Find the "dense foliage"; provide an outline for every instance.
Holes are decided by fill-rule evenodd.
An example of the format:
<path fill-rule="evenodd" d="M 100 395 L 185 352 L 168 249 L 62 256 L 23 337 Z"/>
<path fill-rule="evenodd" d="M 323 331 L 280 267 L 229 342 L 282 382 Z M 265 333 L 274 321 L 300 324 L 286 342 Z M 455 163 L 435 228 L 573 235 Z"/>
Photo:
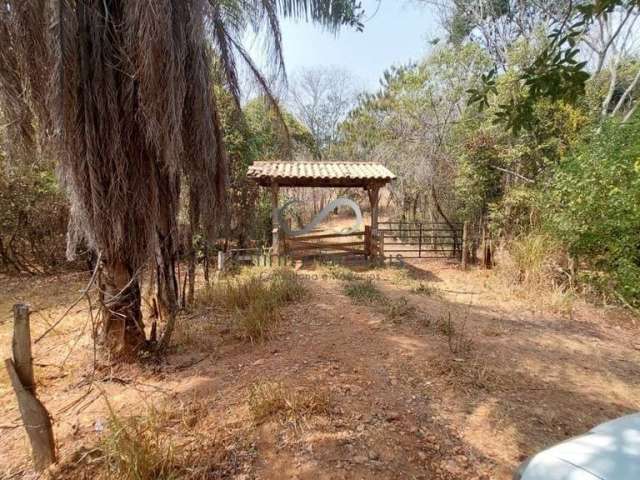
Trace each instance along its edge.
<path fill-rule="evenodd" d="M 585 141 L 561 162 L 556 168 L 546 196 L 547 216 L 547 229 L 566 244 L 572 254 L 586 261 L 587 274 L 592 282 L 605 292 L 614 293 L 626 302 L 640 306 L 640 118 L 636 117 L 633 121 L 623 125 L 612 121 L 604 125 L 600 131 L 586 137 Z"/>

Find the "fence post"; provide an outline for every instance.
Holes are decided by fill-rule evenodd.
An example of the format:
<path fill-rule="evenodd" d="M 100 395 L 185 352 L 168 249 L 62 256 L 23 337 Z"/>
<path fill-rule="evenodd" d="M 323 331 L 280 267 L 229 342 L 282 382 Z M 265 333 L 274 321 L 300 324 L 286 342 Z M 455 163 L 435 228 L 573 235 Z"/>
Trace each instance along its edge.
<path fill-rule="evenodd" d="M 421 256 L 422 236 L 423 232 L 423 225 L 421 221 L 419 224 L 419 246 L 418 253 L 419 259 Z"/>
<path fill-rule="evenodd" d="M 6 359 L 5 364 L 12 386 L 15 391 L 22 420 L 31 444 L 33 463 L 36 471 L 42 471 L 56 461 L 55 445 L 51 421 L 48 411 L 35 395 L 35 383 L 31 353 L 31 341 L 28 305 L 22 304 L 17 304 L 13 306 L 14 326 L 12 346 L 13 359 Z"/>
<path fill-rule="evenodd" d="M 364 231 L 364 245 L 365 255 L 367 258 L 371 256 L 372 252 L 372 230 L 370 226 L 366 225 L 365 224 Z"/>
<path fill-rule="evenodd" d="M 223 251 L 218 251 L 217 258 L 217 268 L 218 272 L 220 272 L 224 271 L 225 257 L 225 255 Z"/>
<path fill-rule="evenodd" d="M 464 221 L 463 225 L 462 242 L 462 258 L 461 258 L 463 270 L 466 270 L 468 261 L 468 222 Z"/>

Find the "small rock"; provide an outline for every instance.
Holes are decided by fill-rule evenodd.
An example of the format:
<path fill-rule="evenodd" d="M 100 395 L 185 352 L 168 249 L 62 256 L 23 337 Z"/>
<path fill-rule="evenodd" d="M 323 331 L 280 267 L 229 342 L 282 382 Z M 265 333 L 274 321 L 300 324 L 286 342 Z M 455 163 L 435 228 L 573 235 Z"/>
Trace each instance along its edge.
<path fill-rule="evenodd" d="M 367 462 L 368 458 L 363 455 L 357 455 L 353 457 L 353 461 L 356 463 L 360 464 L 365 463 Z"/>
<path fill-rule="evenodd" d="M 264 364 L 264 359 L 260 359 L 253 362 L 253 365 L 256 366 Z"/>
<path fill-rule="evenodd" d="M 417 454 L 420 459 L 424 461 L 427 457 L 426 453 L 422 451 L 418 451 L 418 453 Z"/>
<path fill-rule="evenodd" d="M 379 454 L 376 452 L 372 450 L 370 452 L 369 450 L 368 456 L 370 460 L 378 460 L 379 458 Z"/>

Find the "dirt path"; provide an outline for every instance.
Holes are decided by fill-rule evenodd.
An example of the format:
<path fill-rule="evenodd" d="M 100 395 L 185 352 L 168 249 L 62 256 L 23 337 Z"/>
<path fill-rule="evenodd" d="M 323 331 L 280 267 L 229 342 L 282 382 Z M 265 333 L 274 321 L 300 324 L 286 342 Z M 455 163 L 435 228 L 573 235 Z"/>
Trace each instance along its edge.
<path fill-rule="evenodd" d="M 114 408 L 123 414 L 142 413 L 152 404 L 167 410 L 166 427 L 177 450 L 184 451 L 205 478 L 271 479 L 410 478 L 439 479 L 508 479 L 517 462 L 546 445 L 584 431 L 605 420 L 640 409 L 640 353 L 634 344 L 638 331 L 626 316 L 579 304 L 564 313 L 552 313 L 538 305 L 514 299 L 510 292 L 502 292 L 490 273 L 480 271 L 460 272 L 453 264 L 415 264 L 409 274 L 392 268 L 367 272 L 388 299 L 405 298 L 412 310 L 391 320 L 377 305 L 356 305 L 344 293 L 344 283 L 311 268 L 301 270 L 312 293 L 305 302 L 288 307 L 274 338 L 256 346 L 239 340 L 226 326 L 216 323 L 208 312 L 181 319 L 187 327 L 179 337 L 175 352 L 163 363 L 98 370 L 92 391 L 82 384 L 90 370 L 91 342 L 84 334 L 69 366 L 58 379 L 45 366 L 41 371 L 43 399 L 56 418 L 56 432 L 63 459 L 72 459 L 97 442 L 108 414 L 100 393 L 106 391 Z M 250 386 L 264 383 L 329 397 L 327 409 L 317 414 L 269 418 L 256 424 L 250 412 Z M 6 475 L 23 472 L 28 450 L 20 428 L 5 428 L 0 441 L 0 464 L 7 465 Z M 0 425 L 15 425 L 17 410 L 5 387 L 0 394 Z M 66 350 L 44 342 L 33 354 L 43 364 L 56 363 Z M 87 313 L 80 310 L 55 340 L 58 344 L 75 336 Z M 3 355 L 8 351 L 6 320 L 0 327 Z M 80 467 L 69 478 L 92 478 L 90 468 Z M 60 308 L 50 297 L 44 315 Z M 57 294 L 61 304 L 69 299 L 68 289 Z M 3 316 L 12 300 L 3 297 Z"/>

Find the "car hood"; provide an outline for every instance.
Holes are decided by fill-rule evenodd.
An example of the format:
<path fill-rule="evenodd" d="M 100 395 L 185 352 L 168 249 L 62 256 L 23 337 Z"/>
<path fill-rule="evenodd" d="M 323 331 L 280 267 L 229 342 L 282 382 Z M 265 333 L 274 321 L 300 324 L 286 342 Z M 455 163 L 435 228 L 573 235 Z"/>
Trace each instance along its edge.
<path fill-rule="evenodd" d="M 599 425 L 586 434 L 567 441 L 550 448 L 533 457 L 530 462 L 523 480 L 549 479 L 554 480 L 619 480 L 640 479 L 640 413 L 627 416 Z M 546 475 L 539 477 L 538 473 Z"/>

